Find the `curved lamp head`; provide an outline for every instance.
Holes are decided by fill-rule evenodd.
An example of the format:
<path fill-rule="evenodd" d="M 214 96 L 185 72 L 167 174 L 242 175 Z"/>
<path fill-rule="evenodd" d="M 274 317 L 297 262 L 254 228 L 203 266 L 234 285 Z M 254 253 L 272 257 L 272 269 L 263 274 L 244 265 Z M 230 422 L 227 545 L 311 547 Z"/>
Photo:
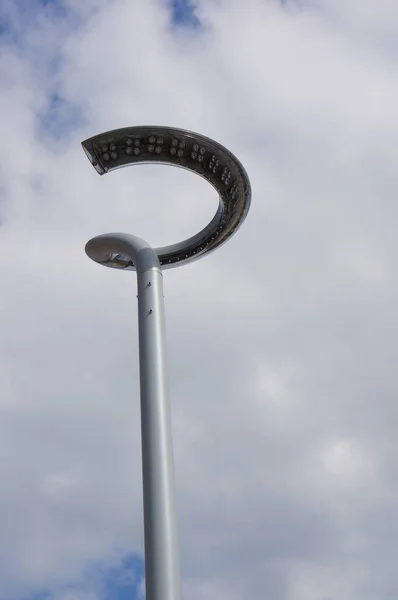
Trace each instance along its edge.
<path fill-rule="evenodd" d="M 250 207 L 251 193 L 250 183 L 246 171 L 236 157 L 224 147 L 207 137 L 185 130 L 160 126 L 140 126 L 114 130 L 97 135 L 82 142 L 82 146 L 91 163 L 100 175 L 122 167 L 143 163 L 164 164 L 185 168 L 205 178 L 219 193 L 219 205 L 215 215 L 209 224 L 201 231 L 192 237 L 176 244 L 155 249 L 162 268 L 168 268 L 190 262 L 219 247 L 237 230 L 245 218 Z M 119 254 L 111 254 L 103 264 L 110 267 L 126 269 L 134 269 L 134 265 L 129 257 Z"/>

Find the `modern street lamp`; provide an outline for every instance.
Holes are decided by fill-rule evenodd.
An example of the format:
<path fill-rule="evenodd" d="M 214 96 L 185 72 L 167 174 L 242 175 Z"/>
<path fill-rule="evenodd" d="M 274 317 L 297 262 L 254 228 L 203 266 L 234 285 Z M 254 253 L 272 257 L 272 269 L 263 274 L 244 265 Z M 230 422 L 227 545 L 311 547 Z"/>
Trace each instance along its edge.
<path fill-rule="evenodd" d="M 190 262 L 219 247 L 236 231 L 245 218 L 250 207 L 251 193 L 249 179 L 241 163 L 225 148 L 211 139 L 189 131 L 161 126 L 144 126 L 124 128 L 103 133 L 82 142 L 83 148 L 91 163 L 100 175 L 121 167 L 142 163 L 166 164 L 184 168 L 203 176 L 219 192 L 219 206 L 211 222 L 199 233 L 180 243 L 154 249 L 142 239 L 129 234 L 117 233 L 97 236 L 86 243 L 86 253 L 94 261 L 105 266 L 137 271 L 141 412 L 141 416 L 146 594 L 146 600 L 181 600 L 181 583 L 179 557 L 169 390 L 166 361 L 165 316 L 163 295 L 162 270 Z"/>

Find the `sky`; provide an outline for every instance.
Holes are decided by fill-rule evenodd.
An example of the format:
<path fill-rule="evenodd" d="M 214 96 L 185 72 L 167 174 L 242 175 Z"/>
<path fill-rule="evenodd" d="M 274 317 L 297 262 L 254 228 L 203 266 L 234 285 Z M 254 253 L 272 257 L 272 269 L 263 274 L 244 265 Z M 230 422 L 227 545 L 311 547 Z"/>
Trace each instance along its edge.
<path fill-rule="evenodd" d="M 85 257 L 84 245 L 93 235 L 115 231 L 134 233 L 157 247 L 184 239 L 209 223 L 219 203 L 213 188 L 190 172 L 159 166 L 138 166 L 99 177 L 84 155 L 79 142 L 100 132 L 131 125 L 160 124 L 193 130 L 217 140 L 238 156 L 249 174 L 253 193 L 250 213 L 239 232 L 214 254 L 164 274 L 183 596 L 192 600 L 394 600 L 398 597 L 396 558 L 398 551 L 398 377 L 397 255 L 398 5 L 395 0 L 174 0 L 0 0 L 0 533 L 0 600 L 138 600 L 143 597 L 144 581 L 137 330 L 135 273 L 102 268 Z"/>

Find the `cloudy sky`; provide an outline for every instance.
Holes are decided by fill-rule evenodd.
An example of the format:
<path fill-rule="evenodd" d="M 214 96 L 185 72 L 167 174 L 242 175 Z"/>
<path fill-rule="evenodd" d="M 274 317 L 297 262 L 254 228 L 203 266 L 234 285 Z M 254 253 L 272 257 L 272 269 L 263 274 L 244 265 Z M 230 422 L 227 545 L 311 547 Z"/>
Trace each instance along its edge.
<path fill-rule="evenodd" d="M 208 223 L 218 205 L 215 192 L 205 181 L 179 169 L 149 166 L 121 170 L 101 178 L 90 165 L 80 147 L 81 140 L 108 129 L 141 124 L 163 124 L 199 131 L 231 149 L 246 167 L 253 187 L 252 209 L 238 234 L 217 252 L 189 266 L 165 272 L 175 454 L 184 598 L 191 600 L 394 600 L 398 597 L 398 335 L 396 258 L 397 254 L 398 3 L 394 0 L 57 0 L 0 0 L 0 491 L 0 600 L 133 600 L 142 597 L 143 551 L 135 274 L 99 268 L 85 256 L 84 245 L 91 236 L 111 231 L 125 231 L 141 236 L 156 246 L 179 241 Z"/>

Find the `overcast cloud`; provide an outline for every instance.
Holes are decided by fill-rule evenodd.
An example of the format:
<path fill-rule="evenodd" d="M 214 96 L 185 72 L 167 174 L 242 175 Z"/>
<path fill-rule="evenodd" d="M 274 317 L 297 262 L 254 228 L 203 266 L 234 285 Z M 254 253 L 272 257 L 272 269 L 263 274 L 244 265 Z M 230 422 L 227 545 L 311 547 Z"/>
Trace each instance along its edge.
<path fill-rule="evenodd" d="M 101 268 L 84 256 L 84 245 L 93 235 L 118 230 L 133 233 L 158 246 L 182 239 L 208 223 L 217 206 L 217 195 L 207 183 L 185 171 L 150 166 L 122 170 L 101 179 L 92 169 L 80 147 L 81 140 L 102 131 L 130 125 L 163 124 L 199 131 L 231 149 L 244 162 L 253 186 L 252 208 L 240 232 L 219 251 L 187 267 L 166 271 L 165 276 L 184 598 L 193 600 L 397 600 L 398 596 L 398 475 L 397 276 L 398 3 L 394 0 L 196 0 L 190 8 L 159 0 L 67 0 L 52 2 L 0 0 L 0 468 L 0 600 L 111 600 L 103 574 L 111 569 L 128 572 L 140 588 L 143 548 L 135 275 Z"/>

